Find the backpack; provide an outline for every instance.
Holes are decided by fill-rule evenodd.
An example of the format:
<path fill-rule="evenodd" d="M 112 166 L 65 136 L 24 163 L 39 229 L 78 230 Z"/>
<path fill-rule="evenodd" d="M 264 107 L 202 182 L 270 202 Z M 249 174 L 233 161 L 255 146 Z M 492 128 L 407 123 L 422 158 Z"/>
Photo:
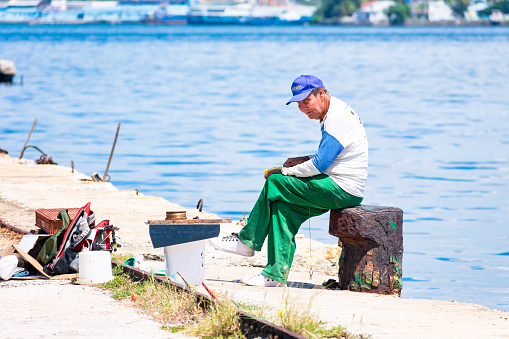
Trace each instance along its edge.
<path fill-rule="evenodd" d="M 90 208 L 90 201 L 79 210 L 75 217 L 67 228 L 54 259 L 49 263 L 44 266 L 44 272 L 50 275 L 54 275 L 79 272 L 79 252 L 87 250 L 116 250 L 117 244 L 113 225 L 110 225 L 108 220 L 102 221 L 99 225 L 95 226 L 95 214 Z"/>
<path fill-rule="evenodd" d="M 116 240 L 115 235 L 114 226 L 109 224 L 109 220 L 104 220 L 95 227 L 91 229 L 86 238 L 81 241 L 75 248 L 77 251 L 90 250 L 108 250 L 110 251 L 115 250 Z"/>

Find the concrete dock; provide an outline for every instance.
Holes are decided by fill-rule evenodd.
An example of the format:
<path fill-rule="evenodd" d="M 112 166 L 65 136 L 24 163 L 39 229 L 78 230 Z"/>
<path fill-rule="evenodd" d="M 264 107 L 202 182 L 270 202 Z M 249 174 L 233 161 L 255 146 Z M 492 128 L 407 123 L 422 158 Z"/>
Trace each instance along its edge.
<path fill-rule="evenodd" d="M 221 295 L 229 295 L 239 302 L 266 306 L 268 310 L 279 310 L 285 300 L 300 304 L 329 325 L 341 325 L 353 333 L 369 335 L 373 338 L 509 338 L 509 312 L 491 310 L 479 305 L 446 301 L 403 299 L 396 297 L 344 291 L 324 290 L 321 286 L 322 282 L 337 277 L 335 246 L 325 245 L 300 237 L 297 241 L 297 250 L 287 288 L 262 288 L 245 286 L 238 281 L 243 275 L 258 274 L 266 263 L 266 255 L 263 250 L 250 259 L 214 250 L 206 244 L 206 285 Z M 134 190 L 118 190 L 111 183 L 93 182 L 90 177 L 62 166 L 52 165 L 36 165 L 32 161 L 15 159 L 7 155 L 0 154 L 0 220 L 15 227 L 28 231 L 38 229 L 35 225 L 35 210 L 42 208 L 60 208 L 81 207 L 89 201 L 98 221 L 106 219 L 119 228 L 117 233 L 122 246 L 119 251 L 154 259 L 153 264 L 157 269 L 164 268 L 163 249 L 153 249 L 149 236 L 147 221 L 163 219 L 166 211 L 184 208 L 161 198 L 146 196 Z M 94 317 L 107 316 L 115 324 L 114 328 L 126 327 L 130 336 L 157 338 L 179 338 L 183 336 L 160 330 L 160 325 L 135 310 L 126 303 L 115 301 L 99 288 L 72 285 L 67 281 L 0 281 L 0 305 L 5 316 L 0 317 L 1 337 L 13 338 L 22 337 L 98 337 L 97 333 L 107 333 L 108 338 L 117 333 L 111 331 L 111 324 L 97 325 L 93 331 L 68 328 L 68 324 L 78 319 L 80 324 L 101 323 Z M 186 209 L 188 217 L 211 218 L 222 217 L 192 209 Z M 9 232 L 0 229 L 0 250 L 13 240 Z M 98 304 L 79 307 L 69 301 L 75 298 L 94 301 Z M 226 234 L 242 227 L 232 223 L 221 225 L 221 233 Z M 55 314 L 40 312 L 48 303 L 47 310 L 58 309 L 59 320 L 55 321 Z M 27 321 L 34 322 L 39 326 L 27 326 Z M 128 326 L 133 322 L 140 321 L 140 326 Z M 109 325 L 110 332 L 101 332 L 102 325 L 106 331 Z"/>

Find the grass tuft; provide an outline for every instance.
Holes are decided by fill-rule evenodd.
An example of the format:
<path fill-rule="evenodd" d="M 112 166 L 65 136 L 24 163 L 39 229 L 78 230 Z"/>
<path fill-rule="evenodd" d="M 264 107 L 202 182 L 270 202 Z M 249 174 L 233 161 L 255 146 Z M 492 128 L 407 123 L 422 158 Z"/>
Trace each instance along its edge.
<path fill-rule="evenodd" d="M 282 308 L 277 311 L 278 319 L 275 321 L 283 327 L 291 331 L 305 336 L 309 338 L 321 338 L 318 333 L 321 323 L 317 318 L 310 310 L 310 305 L 306 308 L 298 303 L 290 302 L 288 294 L 288 289 L 283 294 L 283 299 Z"/>
<path fill-rule="evenodd" d="M 277 311 L 277 319 L 268 319 L 276 324 L 278 324 L 286 329 L 309 338 L 330 338 L 353 339 L 366 339 L 370 336 L 350 334 L 346 329 L 341 326 L 335 326 L 331 328 L 326 328 L 324 323 L 319 320 L 316 315 L 311 312 L 311 302 L 314 298 L 310 298 L 310 302 L 307 307 L 303 307 L 299 302 L 291 301 L 288 294 L 290 290 L 286 290 L 283 294 L 282 308 Z"/>
<path fill-rule="evenodd" d="M 164 323 L 169 319 L 173 322 L 188 321 L 192 320 L 202 315 L 203 311 L 198 302 L 197 296 L 180 291 L 177 287 L 170 285 L 160 283 L 154 279 L 150 279 L 142 281 L 132 281 L 123 271 L 121 267 L 116 267 L 113 269 L 114 279 L 101 285 L 101 287 L 110 290 L 113 298 L 121 300 L 130 300 L 135 306 L 140 308 L 157 320 Z"/>
<path fill-rule="evenodd" d="M 112 255 L 111 259 L 120 263 L 123 263 L 128 259 L 132 257 L 135 257 L 135 255 L 131 253 L 122 253 L 114 252 Z"/>
<path fill-rule="evenodd" d="M 238 302 L 237 305 L 240 309 L 244 311 L 257 318 L 266 319 L 266 309 L 265 305 L 258 305 L 248 304 L 240 302 Z"/>
<path fill-rule="evenodd" d="M 185 329 L 186 326 L 184 325 L 166 325 L 161 327 L 162 329 L 167 330 L 173 333 L 176 333 L 181 331 Z"/>
<path fill-rule="evenodd" d="M 336 326 L 328 329 L 320 328 L 319 328 L 316 333 L 320 338 L 345 338 L 352 339 L 356 337 L 354 337 L 346 331 L 346 329 L 341 326 Z"/>
<path fill-rule="evenodd" d="M 224 298 L 219 302 L 210 304 L 207 314 L 194 324 L 187 328 L 182 332 L 185 334 L 196 335 L 205 338 L 244 338 L 244 337 L 240 329 L 240 318 L 237 312 L 237 306 L 233 300 L 228 298 Z"/>

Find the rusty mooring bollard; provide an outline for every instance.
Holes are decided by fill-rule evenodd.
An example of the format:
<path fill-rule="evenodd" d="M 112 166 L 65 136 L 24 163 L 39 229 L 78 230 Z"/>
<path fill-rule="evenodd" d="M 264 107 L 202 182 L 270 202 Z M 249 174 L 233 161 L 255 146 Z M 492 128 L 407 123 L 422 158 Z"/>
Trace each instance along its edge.
<path fill-rule="evenodd" d="M 362 205 L 356 207 L 334 210 L 330 211 L 329 234 L 339 237 L 339 245 L 343 247 L 339 262 L 339 270 L 338 275 L 340 288 L 354 291 L 369 292 L 383 294 L 401 295 L 402 283 L 402 265 L 403 243 L 402 231 L 403 221 L 403 212 L 400 208 Z"/>

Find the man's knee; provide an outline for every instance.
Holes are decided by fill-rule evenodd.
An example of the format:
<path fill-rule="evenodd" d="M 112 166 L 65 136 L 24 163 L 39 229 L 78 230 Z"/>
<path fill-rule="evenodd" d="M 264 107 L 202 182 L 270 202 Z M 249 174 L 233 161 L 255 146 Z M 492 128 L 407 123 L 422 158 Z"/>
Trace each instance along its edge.
<path fill-rule="evenodd" d="M 293 186 L 294 182 L 295 179 L 299 180 L 298 178 L 291 176 L 286 176 L 282 174 L 273 174 L 266 179 L 266 185 L 269 185 L 275 187 L 288 187 Z"/>
<path fill-rule="evenodd" d="M 282 174 L 271 174 L 266 180 L 267 183 L 272 183 L 281 181 L 281 178 L 285 176 Z"/>
<path fill-rule="evenodd" d="M 284 175 L 280 174 L 272 174 L 266 179 L 264 187 L 267 188 L 269 188 L 272 192 L 274 188 L 278 190 L 283 185 L 285 185 L 281 182 L 284 180 Z"/>

